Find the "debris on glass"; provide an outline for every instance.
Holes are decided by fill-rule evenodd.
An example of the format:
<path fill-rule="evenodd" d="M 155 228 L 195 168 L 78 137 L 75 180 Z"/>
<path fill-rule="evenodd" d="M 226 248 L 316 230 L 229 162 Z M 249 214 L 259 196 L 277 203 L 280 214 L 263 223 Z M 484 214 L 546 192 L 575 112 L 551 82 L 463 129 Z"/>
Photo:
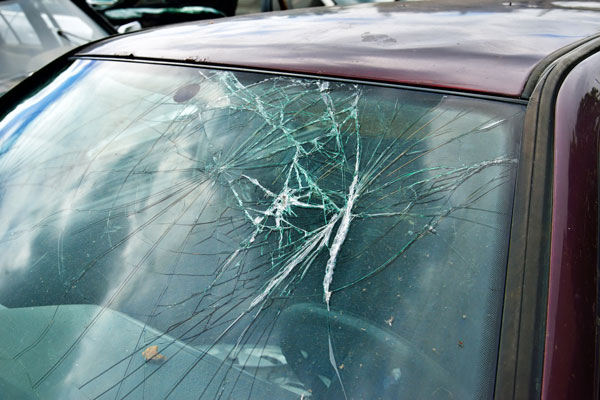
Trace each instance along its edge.
<path fill-rule="evenodd" d="M 158 347 L 157 345 L 153 345 L 146 348 L 142 353 L 143 357 L 144 357 L 145 361 L 162 361 L 166 360 L 166 357 L 158 352 Z"/>

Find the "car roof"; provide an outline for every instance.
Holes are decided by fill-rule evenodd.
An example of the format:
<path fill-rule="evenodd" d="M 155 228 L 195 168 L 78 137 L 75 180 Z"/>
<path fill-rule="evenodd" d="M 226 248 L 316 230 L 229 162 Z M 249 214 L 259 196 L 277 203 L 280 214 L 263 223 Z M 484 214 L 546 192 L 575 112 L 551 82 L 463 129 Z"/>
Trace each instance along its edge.
<path fill-rule="evenodd" d="M 514 2 L 472 4 L 465 0 L 455 3 L 434 1 L 367 4 L 348 7 L 318 8 L 252 15 L 169 26 L 112 38 L 81 49 L 78 56 L 154 59 L 200 64 L 227 66 L 329 76 L 495 94 L 519 98 L 534 67 L 545 57 L 563 47 L 600 32 L 600 9 L 594 10 L 595 2 L 518 3 Z"/>

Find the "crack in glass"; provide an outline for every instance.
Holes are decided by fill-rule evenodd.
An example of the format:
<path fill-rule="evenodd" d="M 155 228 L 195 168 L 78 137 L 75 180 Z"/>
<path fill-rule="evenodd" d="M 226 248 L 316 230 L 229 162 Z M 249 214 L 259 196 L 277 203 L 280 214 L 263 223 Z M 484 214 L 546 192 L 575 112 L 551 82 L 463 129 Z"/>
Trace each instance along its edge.
<path fill-rule="evenodd" d="M 394 398 L 400 392 L 419 397 L 470 398 L 489 390 L 494 368 L 479 368 L 494 358 L 498 332 L 511 210 L 523 110 L 520 106 L 439 94 L 310 79 L 202 69 L 79 60 L 0 122 L 0 251 L 13 256 L 0 262 L 6 281 L 0 284 L 1 313 L 12 320 L 3 335 L 14 335 L 26 322 L 30 328 L 22 341 L 0 351 L 0 360 L 6 364 L 17 363 L 28 379 L 11 378 L 22 391 L 38 397 L 105 399 L 170 398 Z M 484 370 L 458 376 L 456 372 L 467 364 Z M 162 359 L 142 356 L 149 348 Z M 41 349 L 50 356 L 35 360 Z"/>

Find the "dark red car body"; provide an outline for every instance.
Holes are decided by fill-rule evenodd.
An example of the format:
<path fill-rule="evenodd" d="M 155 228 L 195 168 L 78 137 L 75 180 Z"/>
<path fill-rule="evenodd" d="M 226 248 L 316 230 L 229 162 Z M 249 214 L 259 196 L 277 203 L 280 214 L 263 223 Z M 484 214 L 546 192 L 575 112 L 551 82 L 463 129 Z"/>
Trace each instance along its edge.
<path fill-rule="evenodd" d="M 524 3 L 508 2 L 478 5 L 435 2 L 413 2 L 311 10 L 255 15 L 168 27 L 112 38 L 87 46 L 70 55 L 81 58 L 159 61 L 276 73 L 310 75 L 468 93 L 481 97 L 508 98 L 528 106 L 515 201 L 495 398 L 599 399 L 598 338 L 598 175 L 600 120 L 600 98 L 597 91 L 600 63 L 600 14 L 595 9 L 598 3 L 550 3 L 538 2 Z M 18 97 L 18 88 L 5 101 Z"/>
<path fill-rule="evenodd" d="M 597 13 L 579 10 L 534 8 L 517 4 L 473 6 L 439 2 L 417 2 L 413 3 L 367 5 L 344 8 L 324 8 L 238 17 L 232 20 L 215 20 L 208 23 L 176 26 L 103 42 L 80 51 L 79 55 L 129 56 L 139 58 L 157 59 L 302 73 L 479 92 L 520 98 L 525 84 L 536 65 L 550 53 L 598 32 Z M 173 46 L 174 41 L 182 45 Z"/>

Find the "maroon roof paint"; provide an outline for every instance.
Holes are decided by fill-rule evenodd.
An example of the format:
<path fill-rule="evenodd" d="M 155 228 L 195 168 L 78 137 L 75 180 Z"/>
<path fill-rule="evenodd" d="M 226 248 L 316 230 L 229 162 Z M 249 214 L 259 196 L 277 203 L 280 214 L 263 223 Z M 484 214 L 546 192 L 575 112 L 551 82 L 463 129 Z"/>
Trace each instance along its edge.
<path fill-rule="evenodd" d="M 533 67 L 548 54 L 566 45 L 600 31 L 600 13 L 592 11 L 549 8 L 545 6 L 504 5 L 471 7 L 444 5 L 426 2 L 368 4 L 345 8 L 325 8 L 297 10 L 290 13 L 269 13 L 165 27 L 114 38 L 84 48 L 78 55 L 129 56 L 305 73 L 482 92 L 518 97 Z"/>
<path fill-rule="evenodd" d="M 594 392 L 595 369 L 596 302 L 598 231 L 598 116 L 600 112 L 600 92 L 591 88 L 599 86 L 596 80 L 600 74 L 600 53 L 591 57 L 575 68 L 567 78 L 560 90 L 556 108 L 555 148 L 554 161 L 552 235 L 544 366 L 542 390 L 542 400 L 565 399 L 588 399 L 597 398 Z"/>

